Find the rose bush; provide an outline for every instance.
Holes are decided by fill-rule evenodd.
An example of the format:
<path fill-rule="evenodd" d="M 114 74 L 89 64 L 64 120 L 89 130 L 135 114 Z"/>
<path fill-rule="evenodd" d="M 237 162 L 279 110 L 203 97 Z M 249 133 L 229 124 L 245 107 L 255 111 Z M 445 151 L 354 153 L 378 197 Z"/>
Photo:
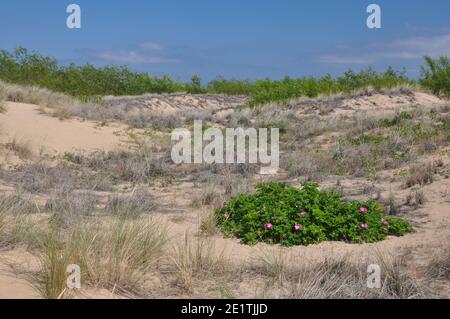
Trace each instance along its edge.
<path fill-rule="evenodd" d="M 233 198 L 215 211 L 218 226 L 226 236 L 234 236 L 240 239 L 242 243 L 253 244 L 260 242 L 290 246 L 295 245 L 307 245 L 325 241 L 343 241 L 355 243 L 369 243 L 383 240 L 389 235 L 400 236 L 413 231 L 411 225 L 404 219 L 384 215 L 381 205 L 374 200 L 343 202 L 339 194 L 333 191 L 327 192 L 319 191 L 317 184 L 306 183 L 300 188 L 294 188 L 278 181 L 258 184 L 256 194 L 242 194 Z"/>

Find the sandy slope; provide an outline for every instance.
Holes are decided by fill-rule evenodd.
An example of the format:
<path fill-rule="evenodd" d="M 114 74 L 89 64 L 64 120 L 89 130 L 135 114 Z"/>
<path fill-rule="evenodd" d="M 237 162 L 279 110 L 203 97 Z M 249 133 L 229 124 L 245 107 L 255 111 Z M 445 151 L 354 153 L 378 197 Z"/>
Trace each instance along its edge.
<path fill-rule="evenodd" d="M 23 299 L 34 299 L 41 298 L 38 292 L 26 278 L 25 274 L 21 274 L 21 269 L 31 269 L 35 270 L 37 266 L 34 256 L 22 249 L 17 249 L 13 251 L 0 251 L 0 299 L 14 299 L 18 298 Z"/>
<path fill-rule="evenodd" d="M 35 289 L 31 286 L 29 282 L 17 276 L 9 270 L 7 266 L 0 264 L 0 299 L 15 299 L 19 298 L 22 299 L 36 299 L 41 297 Z"/>
<path fill-rule="evenodd" d="M 339 256 L 350 254 L 358 258 L 364 256 L 373 256 L 379 251 L 401 254 L 402 251 L 408 250 L 412 252 L 413 259 L 410 263 L 412 267 L 423 264 L 429 259 L 436 248 L 450 239 L 450 179 L 438 175 L 434 183 L 423 188 L 427 201 L 425 205 L 408 216 L 414 223 L 417 232 L 398 238 L 392 237 L 384 241 L 373 244 L 356 245 L 339 242 L 325 242 L 318 245 L 291 247 L 282 250 L 287 259 L 294 259 L 320 260 L 328 256 Z M 88 151 L 96 149 L 112 149 L 126 143 L 126 128 L 119 125 L 100 127 L 95 123 L 73 119 L 61 121 L 55 118 L 39 114 L 37 106 L 15 103 L 7 103 L 8 112 L 0 115 L 0 143 L 9 143 L 14 138 L 28 142 L 37 151 L 42 147 L 48 152 L 62 152 L 80 149 Z M 194 231 L 198 228 L 203 212 L 189 207 L 193 197 L 203 191 L 189 183 L 179 183 L 166 188 L 156 187 L 150 190 L 160 201 L 161 209 L 155 213 L 164 219 L 168 220 L 174 240 L 181 238 L 187 230 Z M 367 97 L 356 97 L 343 100 L 332 109 L 333 115 L 349 116 L 356 111 L 379 112 L 398 111 L 416 104 L 429 109 L 441 104 L 441 100 L 425 93 L 415 92 L 411 95 L 389 96 L 378 94 Z M 0 298 L 12 297 L 34 298 L 38 296 L 26 281 L 13 273 L 7 263 L 1 263 L 5 255 L 0 252 Z M 242 245 L 236 239 L 224 239 L 220 234 L 209 238 L 214 242 L 218 252 L 225 251 L 230 259 L 238 263 L 248 262 L 261 249 L 268 249 L 267 245 L 259 244 L 254 247 Z M 382 190 L 384 199 L 388 197 L 392 188 L 399 199 L 405 198 L 409 190 L 403 189 L 399 183 L 390 183 L 390 177 L 393 172 L 386 172 L 386 176 L 382 175 L 377 185 Z M 301 104 L 289 106 L 297 113 L 304 114 L 319 113 L 324 101 L 309 103 L 307 107 Z M 103 290 L 87 293 L 85 297 L 108 298 L 112 297 L 110 292 Z M 450 166 L 449 148 L 444 148 L 438 157 L 443 160 L 445 168 Z M 162 102 L 157 103 L 147 96 L 144 104 L 152 110 L 164 106 Z M 342 181 L 347 191 L 360 187 L 357 180 Z M 116 98 L 113 102 L 126 103 L 131 98 Z M 200 108 L 226 108 L 222 106 L 211 106 L 205 102 Z M 172 109 L 177 109 L 181 102 L 172 97 L 170 102 L 177 105 Z M 243 295 L 250 298 L 254 296 L 252 291 L 247 295 Z M 192 102 L 196 108 L 197 102 Z M 431 157 L 428 161 L 436 159 Z"/>
<path fill-rule="evenodd" d="M 100 127 L 97 123 L 81 121 L 77 119 L 61 120 L 55 118 L 40 114 L 38 106 L 20 103 L 16 103 L 6 102 L 7 112 L 0 115 L 0 143 L 10 143 L 14 139 L 21 143 L 25 143 L 30 145 L 34 152 L 55 153 L 62 153 L 77 150 L 93 151 L 94 150 L 111 150 L 126 142 L 125 132 L 126 127 L 117 125 Z"/>

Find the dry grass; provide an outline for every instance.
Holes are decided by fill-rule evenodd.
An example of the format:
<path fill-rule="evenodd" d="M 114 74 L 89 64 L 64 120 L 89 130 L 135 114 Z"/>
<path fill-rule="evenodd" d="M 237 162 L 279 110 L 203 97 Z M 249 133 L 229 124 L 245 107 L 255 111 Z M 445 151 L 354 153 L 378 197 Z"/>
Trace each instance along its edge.
<path fill-rule="evenodd" d="M 30 143 L 27 141 L 20 141 L 16 138 L 13 138 L 12 141 L 6 144 L 6 149 L 7 149 L 13 152 L 19 156 L 19 158 L 26 160 L 33 158 L 33 154 Z"/>
<path fill-rule="evenodd" d="M 107 213 L 114 216 L 131 217 L 137 217 L 145 213 L 149 213 L 157 207 L 156 201 L 154 197 L 149 193 L 147 189 L 143 188 L 135 188 L 131 193 L 127 195 L 121 194 L 116 194 L 109 196 L 105 209 Z"/>
<path fill-rule="evenodd" d="M 405 183 L 405 186 L 409 188 L 415 185 L 424 185 L 433 183 L 435 171 L 435 166 L 429 163 L 425 165 L 415 165 L 411 166 L 408 172 Z"/>
<path fill-rule="evenodd" d="M 170 153 L 167 149 L 162 152 L 154 152 L 151 147 L 142 144 L 137 151 L 125 151 L 95 152 L 86 156 L 82 154 L 66 154 L 65 159 L 82 168 L 86 168 L 91 170 L 97 174 L 107 177 L 112 180 L 136 183 L 149 183 L 162 176 L 169 178 L 171 175 L 170 164 L 172 163 L 170 157 Z"/>
<path fill-rule="evenodd" d="M 435 251 L 431 260 L 425 269 L 427 269 L 426 273 L 429 278 L 436 279 L 445 279 L 450 281 L 450 247 L 445 246 L 440 248 Z"/>
<path fill-rule="evenodd" d="M 0 102 L 0 114 L 3 114 L 7 112 L 7 108 L 1 100 Z"/>
<path fill-rule="evenodd" d="M 207 236 L 213 236 L 220 232 L 217 226 L 217 219 L 214 210 L 208 210 L 208 212 L 202 217 L 200 227 L 200 231 L 202 235 Z"/>
<path fill-rule="evenodd" d="M 5 100 L 13 102 L 36 104 L 42 107 L 41 111 L 62 119 L 77 117 L 104 122 L 111 120 L 124 122 L 134 128 L 149 128 L 162 131 L 169 129 L 183 126 L 193 119 L 212 120 L 211 110 L 203 110 L 211 103 L 219 108 L 242 105 L 246 99 L 242 97 L 219 95 L 208 95 L 198 96 L 186 94 L 153 94 L 129 97 L 107 97 L 96 99 L 90 99 L 91 102 L 83 102 L 77 99 L 61 93 L 55 93 L 43 88 L 10 84 L 0 81 L 0 103 Z M 159 111 L 146 109 L 147 101 L 152 101 L 157 105 L 171 106 L 176 110 L 174 114 L 163 114 Z M 187 107 L 185 100 L 197 100 L 199 110 L 193 109 L 187 113 L 183 109 Z"/>
<path fill-rule="evenodd" d="M 380 299 L 399 299 L 422 298 L 428 296 L 427 291 L 423 289 L 424 283 L 414 278 L 406 269 L 404 261 L 399 257 L 395 257 L 379 254 L 373 262 L 366 260 L 356 261 L 349 256 L 335 257 L 328 257 L 321 261 L 311 261 L 301 260 L 282 266 L 283 262 L 272 256 L 269 264 L 276 272 L 277 278 L 285 278 L 282 282 L 278 281 L 280 286 L 266 285 L 264 295 L 271 298 L 314 299 L 366 299 L 371 298 Z M 381 271 L 381 288 L 371 289 L 367 287 L 367 267 L 371 264 L 379 264 Z M 269 278 L 273 278 L 272 273 L 268 272 Z"/>
<path fill-rule="evenodd" d="M 259 270 L 259 272 L 271 278 L 275 281 L 279 281 L 282 282 L 285 276 L 286 263 L 282 248 L 268 248 L 266 249 L 260 249 L 256 257 L 257 262 Z"/>
<path fill-rule="evenodd" d="M 64 119 L 75 116 L 79 116 L 85 118 L 89 118 L 102 119 L 108 117 L 103 115 L 105 111 L 95 102 L 86 103 L 65 94 L 52 92 L 44 88 L 33 86 L 17 85 L 4 82 L 0 80 L 0 100 L 4 100 L 12 102 L 33 104 L 41 106 L 41 112 L 46 113 L 59 118 Z"/>
<path fill-rule="evenodd" d="M 35 162 L 28 165 L 22 165 L 14 171 L 3 171 L 2 174 L 4 179 L 17 185 L 20 190 L 32 193 L 43 193 L 48 192 L 54 189 L 60 190 L 71 191 L 78 187 L 80 185 L 80 181 L 73 170 L 70 169 L 67 165 L 59 164 L 55 166 L 51 166 L 43 162 Z"/>
<path fill-rule="evenodd" d="M 217 276 L 224 272 L 227 266 L 227 263 L 224 257 L 224 252 L 216 252 L 216 250 L 213 242 L 201 237 L 193 237 L 187 233 L 185 233 L 184 240 L 179 243 L 175 244 L 173 253 L 170 258 L 172 262 L 178 285 L 182 288 L 188 291 L 192 291 L 195 279 L 200 278 L 204 279 L 211 276 Z"/>
<path fill-rule="evenodd" d="M 40 270 L 35 276 L 36 285 L 44 298 L 56 298 L 64 295 L 67 274 L 66 269 L 69 264 L 79 265 L 81 270 L 82 285 L 109 288 L 124 293 L 132 293 L 138 290 L 143 277 L 158 261 L 161 256 L 167 240 L 167 228 L 163 223 L 155 219 L 127 220 L 120 218 L 115 218 L 105 225 L 98 222 L 85 222 L 81 221 L 71 230 L 67 233 L 62 233 L 59 229 L 51 228 L 44 243 L 44 249 L 40 256 Z"/>
<path fill-rule="evenodd" d="M 15 194 L 11 195 L 4 195 L 0 196 L 0 246 L 10 246 L 18 244 L 23 245 L 33 249 L 41 246 L 41 235 L 40 230 L 37 226 L 38 222 L 34 215 L 40 211 L 39 207 L 31 198 L 21 194 Z"/>
<path fill-rule="evenodd" d="M 413 207 L 417 208 L 422 205 L 426 202 L 426 198 L 423 190 L 421 189 L 417 189 L 415 190 L 411 190 L 411 192 L 407 195 L 406 200 L 406 204 Z"/>
<path fill-rule="evenodd" d="M 5 237 L 6 221 L 6 214 L 1 208 L 0 210 L 0 243 L 3 243 L 5 241 Z M 0 245 L 1 247 L 1 244 Z"/>

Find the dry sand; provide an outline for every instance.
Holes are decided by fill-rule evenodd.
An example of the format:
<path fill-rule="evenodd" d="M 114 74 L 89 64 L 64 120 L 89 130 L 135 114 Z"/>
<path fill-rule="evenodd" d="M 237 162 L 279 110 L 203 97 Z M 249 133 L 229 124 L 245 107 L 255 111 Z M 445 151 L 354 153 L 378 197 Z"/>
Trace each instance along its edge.
<path fill-rule="evenodd" d="M 20 143 L 24 143 L 29 145 L 35 153 L 43 151 L 44 153 L 51 154 L 69 152 L 80 150 L 86 151 L 103 150 L 107 151 L 125 145 L 127 141 L 126 128 L 124 125 L 112 124 L 109 126 L 102 126 L 98 123 L 71 119 L 61 120 L 41 114 L 38 106 L 28 104 L 7 102 L 6 105 L 7 110 L 4 114 L 0 114 L 0 143 L 10 143 L 14 140 Z"/>

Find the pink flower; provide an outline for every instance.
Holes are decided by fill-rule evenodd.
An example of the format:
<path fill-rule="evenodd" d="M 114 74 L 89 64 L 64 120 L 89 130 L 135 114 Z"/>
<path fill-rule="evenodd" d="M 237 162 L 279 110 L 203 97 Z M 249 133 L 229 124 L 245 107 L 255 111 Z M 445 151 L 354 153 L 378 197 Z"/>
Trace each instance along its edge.
<path fill-rule="evenodd" d="M 360 210 L 361 214 L 362 212 L 363 214 L 368 212 L 368 209 L 364 207 L 361 207 Z"/>
<path fill-rule="evenodd" d="M 264 226 L 265 229 L 267 230 L 272 228 L 273 226 L 274 225 L 270 223 L 266 223 Z"/>
<path fill-rule="evenodd" d="M 368 224 L 361 224 L 361 228 L 364 229 L 368 229 Z"/>
<path fill-rule="evenodd" d="M 300 217 L 304 217 L 306 214 L 307 213 L 303 211 L 299 213 L 299 215 Z"/>
<path fill-rule="evenodd" d="M 385 224 L 385 226 L 389 225 L 389 222 L 387 220 L 383 220 L 382 222 L 384 226 Z"/>
<path fill-rule="evenodd" d="M 222 203 L 220 206 L 220 209 L 224 209 L 227 208 L 227 204 L 226 203 Z"/>
<path fill-rule="evenodd" d="M 303 226 L 301 224 L 297 224 L 294 226 L 294 230 L 297 231 L 301 230 Z"/>

